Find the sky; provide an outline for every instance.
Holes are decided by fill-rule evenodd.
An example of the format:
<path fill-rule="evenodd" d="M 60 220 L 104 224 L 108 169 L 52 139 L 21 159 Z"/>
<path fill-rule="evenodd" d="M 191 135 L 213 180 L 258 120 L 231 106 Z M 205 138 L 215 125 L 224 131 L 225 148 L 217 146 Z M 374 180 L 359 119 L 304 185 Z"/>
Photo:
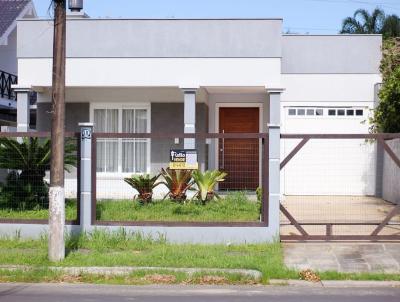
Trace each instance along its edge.
<path fill-rule="evenodd" d="M 342 21 L 345 17 L 350 16 L 359 8 L 364 8 L 371 11 L 376 7 L 380 7 L 388 14 L 395 14 L 400 15 L 400 0 L 282 0 L 140 0 L 84 0 L 84 10 L 90 17 L 135 18 L 271 18 L 284 18 L 284 32 L 322 34 L 335 34 L 340 30 Z M 39 16 L 44 17 L 50 17 L 49 8 L 50 0 L 33 0 Z"/>

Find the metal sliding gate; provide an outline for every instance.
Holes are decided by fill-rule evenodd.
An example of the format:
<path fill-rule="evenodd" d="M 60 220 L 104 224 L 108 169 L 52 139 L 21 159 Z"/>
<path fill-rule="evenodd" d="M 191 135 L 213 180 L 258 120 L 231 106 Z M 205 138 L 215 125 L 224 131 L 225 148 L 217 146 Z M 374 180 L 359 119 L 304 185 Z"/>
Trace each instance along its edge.
<path fill-rule="evenodd" d="M 390 240 L 400 240 L 400 201 L 396 195 L 399 191 L 400 183 L 400 134 L 325 134 L 297 135 L 287 134 L 281 136 L 284 155 L 284 159 L 280 164 L 283 193 L 280 206 L 281 214 L 281 241 L 308 241 L 317 240 L 322 241 L 363 240 L 367 241 Z M 395 191 L 390 200 L 385 200 L 382 192 L 389 192 Z"/>

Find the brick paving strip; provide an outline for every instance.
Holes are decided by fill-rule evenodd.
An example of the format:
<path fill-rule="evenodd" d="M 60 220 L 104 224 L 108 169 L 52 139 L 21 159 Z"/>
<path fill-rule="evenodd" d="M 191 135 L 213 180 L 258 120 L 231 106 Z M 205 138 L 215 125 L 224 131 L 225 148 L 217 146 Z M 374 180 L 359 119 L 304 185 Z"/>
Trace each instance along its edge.
<path fill-rule="evenodd" d="M 320 272 L 327 271 L 334 271 L 346 273 L 377 273 L 400 274 L 400 243 L 353 243 L 284 243 L 284 258 L 286 266 L 293 269 L 300 270 L 309 269 Z"/>

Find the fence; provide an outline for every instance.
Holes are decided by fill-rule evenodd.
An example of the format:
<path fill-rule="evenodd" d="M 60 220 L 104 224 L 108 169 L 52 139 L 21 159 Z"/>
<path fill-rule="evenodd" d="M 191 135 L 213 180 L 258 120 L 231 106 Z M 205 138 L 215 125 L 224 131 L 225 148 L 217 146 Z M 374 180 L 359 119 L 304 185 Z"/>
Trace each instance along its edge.
<path fill-rule="evenodd" d="M 385 166 L 377 155 L 380 148 L 385 152 L 386 166 L 390 163 L 391 168 L 397 171 L 397 176 L 400 169 L 400 161 L 390 146 L 392 140 L 400 137 L 398 134 L 388 135 L 354 135 L 282 135 L 282 151 L 284 160 L 281 165 L 282 195 L 281 210 L 281 239 L 286 240 L 372 240 L 385 239 L 389 240 L 400 239 L 400 209 L 398 205 L 382 198 L 383 174 L 387 173 Z M 400 178 L 390 180 L 399 183 Z"/>
<path fill-rule="evenodd" d="M 0 97 L 2 98 L 6 98 L 12 100 L 16 100 L 16 96 L 15 92 L 11 88 L 13 84 L 17 84 L 17 76 L 11 74 L 0 70 Z"/>
<path fill-rule="evenodd" d="M 27 133 L 0 133 L 0 223 L 44 224 L 48 224 L 48 209 L 49 203 L 48 196 L 51 149 L 50 133 L 38 132 L 29 132 Z M 80 163 L 79 142 L 79 136 L 74 133 L 67 133 L 65 144 L 65 173 L 66 195 L 66 219 L 68 224 L 79 224 L 79 209 L 80 205 L 79 200 L 79 167 Z"/>
<path fill-rule="evenodd" d="M 233 226 L 264 226 L 268 224 L 268 138 L 266 134 L 144 134 L 119 133 L 94 133 L 92 140 L 92 173 L 93 177 L 92 190 L 92 220 L 97 225 L 166 225 Z M 185 140 L 195 142 L 200 172 L 219 170 L 226 173 L 225 180 L 217 183 L 216 189 L 221 199 L 209 202 L 199 201 L 198 184 L 194 183 L 195 177 L 188 177 L 184 192 L 172 194 L 167 179 L 173 171 L 168 171 L 171 150 L 183 150 Z M 152 197 L 154 201 L 150 204 L 140 203 L 137 189 L 133 189 L 126 181 L 133 174 L 150 174 L 154 176 L 160 175 L 155 184 Z M 259 196 L 257 201 L 257 188 Z"/>

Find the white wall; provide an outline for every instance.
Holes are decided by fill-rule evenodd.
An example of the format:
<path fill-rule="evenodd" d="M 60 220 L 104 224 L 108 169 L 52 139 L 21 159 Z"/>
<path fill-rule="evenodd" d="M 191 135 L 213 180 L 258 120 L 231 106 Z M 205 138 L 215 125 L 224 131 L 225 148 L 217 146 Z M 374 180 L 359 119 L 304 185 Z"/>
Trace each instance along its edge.
<path fill-rule="evenodd" d="M 378 74 L 284 74 L 282 77 L 282 86 L 286 88 L 282 96 L 282 102 L 373 102 L 375 97 L 374 90 L 374 85 L 381 82 L 381 76 Z"/>
<path fill-rule="evenodd" d="M 85 87 L 120 87 L 143 86 L 176 86 L 185 87 L 214 86 L 259 86 L 280 87 L 280 82 L 281 58 L 174 58 L 122 58 L 117 59 L 111 58 L 104 59 L 96 58 L 89 59 L 83 58 L 67 59 L 66 74 L 66 86 Z M 52 59 L 19 59 L 19 86 L 51 86 Z"/>
<path fill-rule="evenodd" d="M 400 203 L 400 169 L 393 161 L 385 151 L 384 155 L 383 166 L 382 189 L 383 195 L 383 199 L 395 203 Z M 400 139 L 394 139 L 396 140 L 387 141 L 388 144 L 398 157 L 400 158 Z"/>

